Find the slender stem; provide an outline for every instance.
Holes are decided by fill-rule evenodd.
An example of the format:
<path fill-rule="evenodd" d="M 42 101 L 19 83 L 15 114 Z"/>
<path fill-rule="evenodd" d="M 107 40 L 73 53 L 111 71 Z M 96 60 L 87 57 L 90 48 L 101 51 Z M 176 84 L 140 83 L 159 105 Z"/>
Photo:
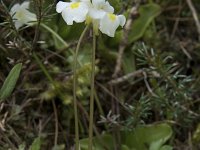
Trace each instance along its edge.
<path fill-rule="evenodd" d="M 95 71 L 95 59 L 96 43 L 96 36 L 93 30 L 93 42 L 92 57 L 92 65 L 91 80 L 91 88 L 90 103 L 90 111 L 89 126 L 89 141 L 88 150 L 92 150 L 92 146 L 93 144 L 92 145 L 93 135 L 93 120 L 94 116 L 93 118 L 94 110 L 94 91 L 95 93 L 94 87 Z"/>
<path fill-rule="evenodd" d="M 101 116 L 105 116 L 105 114 L 102 107 L 99 99 L 97 93 L 95 89 L 94 90 L 94 99 L 97 106 L 98 107 L 98 111 L 99 111 Z M 108 127 L 106 123 L 104 123 L 105 130 L 106 129 L 108 129 Z M 95 124 L 94 123 L 94 125 L 95 125 Z M 94 127 L 95 129 L 95 126 Z M 96 132 L 95 133 L 96 135 Z"/>
<path fill-rule="evenodd" d="M 54 100 L 52 100 L 53 110 L 54 110 L 55 124 L 55 132 L 54 145 L 56 146 L 58 143 L 58 117 L 56 105 Z"/>
<path fill-rule="evenodd" d="M 36 54 L 37 53 L 33 52 L 33 56 L 36 61 L 43 72 L 48 79 L 53 85 L 53 87 L 54 85 L 56 89 L 56 84 L 55 84 L 53 79 L 50 75 L 47 70 L 42 63 L 39 58 Z"/>
<path fill-rule="evenodd" d="M 100 113 L 100 115 L 105 116 L 104 112 L 99 99 L 97 93 L 95 89 L 94 94 L 95 102 L 96 102 L 98 109 Z"/>
<path fill-rule="evenodd" d="M 78 50 L 79 52 L 80 45 L 87 30 L 89 26 L 86 26 L 79 39 L 74 55 L 74 60 L 73 65 L 74 63 L 73 70 L 73 93 L 74 105 L 74 109 L 75 125 L 75 150 L 79 150 L 79 133 L 78 118 L 77 100 L 76 98 L 77 84 L 77 75 L 76 77 L 77 64 Z"/>
<path fill-rule="evenodd" d="M 45 29 L 54 35 L 65 47 L 66 47 L 70 46 L 61 38 L 63 37 L 61 37 L 53 30 L 43 23 L 39 24 Z"/>

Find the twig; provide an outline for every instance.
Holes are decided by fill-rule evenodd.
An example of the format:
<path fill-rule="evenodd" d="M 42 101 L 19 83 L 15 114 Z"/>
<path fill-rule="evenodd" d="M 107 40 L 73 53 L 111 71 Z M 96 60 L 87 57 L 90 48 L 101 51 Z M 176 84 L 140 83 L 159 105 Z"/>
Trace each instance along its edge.
<path fill-rule="evenodd" d="M 127 74 L 123 76 L 116 79 L 114 79 L 108 82 L 108 84 L 113 85 L 115 85 L 123 82 L 129 79 L 130 78 L 136 77 L 142 74 L 143 70 L 141 69 L 136 71 L 135 71 Z"/>
<path fill-rule="evenodd" d="M 146 86 L 148 90 L 151 94 L 152 96 L 157 97 L 158 97 L 153 91 L 150 86 L 147 80 L 147 76 L 146 72 L 142 71 L 144 72 L 142 72 L 144 76 L 144 81 Z"/>
<path fill-rule="evenodd" d="M 113 98 L 116 102 L 120 104 L 125 111 L 131 115 L 133 115 L 133 113 L 128 109 L 127 108 L 124 103 L 120 100 L 111 92 L 105 87 L 101 84 L 97 82 L 95 82 L 97 86 L 98 86 L 102 89 Z"/>
<path fill-rule="evenodd" d="M 0 134 L 2 135 L 4 139 L 7 143 L 8 145 L 9 143 L 10 148 L 13 150 L 17 150 L 16 145 L 15 147 L 14 143 L 11 143 L 13 142 L 9 139 L 10 138 L 6 136 L 8 135 L 4 134 L 5 133 L 0 130 Z"/>
<path fill-rule="evenodd" d="M 131 29 L 131 28 L 133 21 L 133 15 L 134 17 L 137 13 L 138 15 L 137 10 L 139 6 L 139 4 L 138 4 L 133 7 L 132 8 L 130 12 L 129 17 L 125 25 L 123 32 L 123 37 L 121 42 L 119 46 L 118 56 L 116 62 L 115 70 L 112 76 L 113 77 L 115 78 L 115 76 L 116 78 L 121 69 L 122 59 L 124 51 L 128 44 L 128 35 Z"/>
<path fill-rule="evenodd" d="M 190 60 L 192 60 L 192 58 L 188 51 L 187 51 L 181 42 L 180 43 L 180 47 L 183 52 L 188 58 Z"/>
<path fill-rule="evenodd" d="M 187 0 L 187 3 L 191 11 L 196 25 L 199 36 L 199 41 L 200 39 L 200 22 L 198 18 L 197 12 L 191 0 Z"/>
<path fill-rule="evenodd" d="M 178 27 L 180 21 L 180 17 L 177 17 L 174 24 L 171 36 L 171 38 L 173 38 Z M 182 4 L 180 0 L 177 14 L 177 16 L 181 16 L 180 15 L 182 9 L 182 5 L 181 7 Z"/>
<path fill-rule="evenodd" d="M 180 108 L 184 111 L 190 113 L 188 114 L 192 115 L 196 117 L 200 117 L 200 115 L 196 113 L 191 110 L 190 110 L 184 106 L 180 104 L 177 102 L 173 105 L 180 107 L 178 108 Z"/>

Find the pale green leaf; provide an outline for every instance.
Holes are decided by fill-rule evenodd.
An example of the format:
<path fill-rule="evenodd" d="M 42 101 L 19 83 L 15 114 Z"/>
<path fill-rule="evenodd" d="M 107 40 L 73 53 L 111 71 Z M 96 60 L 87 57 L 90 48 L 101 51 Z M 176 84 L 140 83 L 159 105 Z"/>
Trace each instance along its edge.
<path fill-rule="evenodd" d="M 4 100 L 5 99 L 9 96 L 10 96 L 15 87 L 17 81 L 19 77 L 22 66 L 21 62 L 20 64 L 15 65 L 12 69 L 4 82 L 2 87 L 0 91 L 0 101 Z"/>
<path fill-rule="evenodd" d="M 146 29 L 149 25 L 155 18 L 157 16 L 158 16 L 161 11 L 161 10 L 160 6 L 154 3 L 150 3 L 145 5 L 140 6 L 139 11 L 140 16 L 136 20 L 135 19 L 133 23 L 131 32 L 129 34 L 129 43 L 131 43 L 142 37 Z"/>
<path fill-rule="evenodd" d="M 173 150 L 173 147 L 168 145 L 165 145 L 161 147 L 160 150 Z"/>
<path fill-rule="evenodd" d="M 40 150 L 41 148 L 41 146 L 42 142 L 40 137 L 36 138 L 35 138 L 32 144 L 29 149 L 30 150 Z"/>

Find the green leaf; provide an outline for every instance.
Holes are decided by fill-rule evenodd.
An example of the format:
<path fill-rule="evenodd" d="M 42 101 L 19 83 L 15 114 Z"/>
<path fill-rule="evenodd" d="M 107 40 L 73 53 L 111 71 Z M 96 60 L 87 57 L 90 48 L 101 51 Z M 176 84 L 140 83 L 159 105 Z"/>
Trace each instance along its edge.
<path fill-rule="evenodd" d="M 36 137 L 29 149 L 30 150 L 40 150 L 42 142 L 42 141 L 40 137 L 37 138 Z"/>
<path fill-rule="evenodd" d="M 128 146 L 124 145 L 122 145 L 121 150 L 130 150 Z"/>
<path fill-rule="evenodd" d="M 129 43 L 131 43 L 142 37 L 146 29 L 149 25 L 154 19 L 157 15 L 158 16 L 161 11 L 161 10 L 160 6 L 154 3 L 151 3 L 144 5 L 139 8 L 139 14 L 140 14 L 139 18 L 134 21 L 132 27 L 132 29 L 129 35 Z"/>
<path fill-rule="evenodd" d="M 163 146 L 166 142 L 171 136 L 172 134 L 172 130 L 170 126 L 166 124 L 158 124 L 156 125 L 148 125 L 136 128 L 135 130 L 131 131 L 121 131 L 121 137 L 122 141 L 121 142 L 122 146 L 121 149 L 124 150 L 171 150 L 169 145 Z M 94 146 L 93 149 L 98 150 L 103 150 L 107 149 L 111 150 L 114 149 L 114 137 L 110 134 L 106 133 L 106 134 L 101 135 L 98 137 L 94 137 L 93 142 Z M 89 138 L 80 140 L 81 150 L 87 150 L 88 148 L 88 139 Z"/>
<path fill-rule="evenodd" d="M 162 146 L 159 150 L 173 150 L 173 147 L 172 147 L 168 145 L 166 145 Z"/>
<path fill-rule="evenodd" d="M 127 145 L 129 148 L 133 148 L 137 150 L 159 150 L 164 143 L 170 138 L 172 134 L 172 130 L 170 126 L 166 124 L 159 124 L 157 125 L 150 125 L 136 128 L 135 131 L 123 132 L 122 133 L 122 134 L 123 144 Z"/>
<path fill-rule="evenodd" d="M 93 149 L 98 150 L 104 150 L 105 148 L 110 150 L 114 149 L 114 142 L 113 137 L 109 134 L 105 134 L 98 137 L 95 137 L 93 140 Z M 88 150 L 88 141 L 89 141 L 87 137 L 86 139 L 82 139 L 80 142 L 80 144 L 81 150 Z"/>
<path fill-rule="evenodd" d="M 24 144 L 26 143 L 23 143 L 19 145 L 18 150 L 25 150 L 26 145 Z"/>
<path fill-rule="evenodd" d="M 193 134 L 192 139 L 195 144 L 200 143 L 200 123 L 199 123 L 196 129 Z"/>
<path fill-rule="evenodd" d="M 61 145 L 56 145 L 51 149 L 54 150 L 64 150 L 65 149 L 65 145 L 63 144 Z"/>
<path fill-rule="evenodd" d="M 21 62 L 20 64 L 15 65 L 10 72 L 5 81 L 3 84 L 3 85 L 0 91 L 0 101 L 4 100 L 5 99 L 9 96 L 10 96 L 10 95 L 14 89 L 14 88 L 19 77 L 22 66 Z"/>

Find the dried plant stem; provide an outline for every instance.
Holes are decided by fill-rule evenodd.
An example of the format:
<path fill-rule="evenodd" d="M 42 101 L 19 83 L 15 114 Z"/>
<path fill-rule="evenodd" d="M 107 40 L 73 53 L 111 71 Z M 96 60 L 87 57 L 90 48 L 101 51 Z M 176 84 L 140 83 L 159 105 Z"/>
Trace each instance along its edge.
<path fill-rule="evenodd" d="M 75 125 L 75 150 L 79 150 L 79 133 L 78 118 L 77 100 L 76 96 L 77 86 L 77 78 L 76 74 L 77 66 L 77 62 L 78 52 L 80 48 L 80 45 L 87 30 L 89 26 L 86 26 L 80 37 L 76 48 L 75 53 L 73 53 L 74 55 L 73 70 L 73 95 L 74 105 L 74 109 Z"/>
<path fill-rule="evenodd" d="M 125 50 L 128 45 L 128 35 L 131 29 L 131 28 L 133 21 L 133 16 L 135 16 L 136 15 L 138 10 L 137 10 L 139 6 L 139 2 L 135 5 L 137 6 L 132 7 L 130 11 L 129 17 L 126 23 L 123 31 L 123 35 L 122 40 L 119 46 L 118 56 L 117 57 L 115 69 L 113 74 L 112 77 L 115 78 L 117 77 L 121 69 L 122 60 L 123 56 Z"/>
<path fill-rule="evenodd" d="M 200 39 L 200 22 L 198 18 L 198 14 L 191 0 L 186 0 L 189 7 L 191 11 L 196 25 L 198 34 L 199 34 L 199 41 Z"/>
<path fill-rule="evenodd" d="M 94 96 L 95 92 L 94 85 L 95 81 L 94 83 L 95 77 L 95 60 L 96 44 L 96 36 L 94 30 L 93 32 L 93 42 L 92 57 L 92 64 L 91 79 L 91 86 L 90 101 L 90 111 L 89 126 L 89 139 L 88 150 L 92 150 L 92 146 L 93 132 L 93 120 L 94 116 L 93 118 L 94 112 Z"/>
<path fill-rule="evenodd" d="M 127 74 L 123 76 L 112 80 L 108 82 L 110 85 L 114 85 L 119 84 L 123 82 L 128 80 L 128 79 L 136 77 L 141 76 L 142 72 L 143 74 L 143 69 L 139 69 L 141 70 L 137 70 L 133 72 Z"/>

